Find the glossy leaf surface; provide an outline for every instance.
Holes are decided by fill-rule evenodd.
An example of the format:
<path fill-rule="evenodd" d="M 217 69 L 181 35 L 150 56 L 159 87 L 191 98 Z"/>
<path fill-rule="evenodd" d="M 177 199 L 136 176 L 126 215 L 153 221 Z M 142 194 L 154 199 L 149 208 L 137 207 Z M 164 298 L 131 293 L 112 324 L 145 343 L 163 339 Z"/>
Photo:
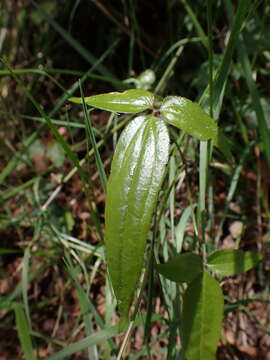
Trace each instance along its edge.
<path fill-rule="evenodd" d="M 185 355 L 187 360 L 212 360 L 216 359 L 216 351 L 219 340 L 223 314 L 223 295 L 221 290 L 217 281 L 210 276 L 207 272 L 203 272 L 190 284 L 184 295 L 183 314 L 183 344 Z"/>
<path fill-rule="evenodd" d="M 156 267 L 158 273 L 162 275 L 168 279 L 172 281 L 179 282 L 189 282 L 193 280 L 200 273 L 201 269 L 201 261 L 200 257 L 196 254 L 192 253 L 186 253 L 184 254 L 179 254 L 175 257 L 164 264 L 157 264 Z"/>
<path fill-rule="evenodd" d="M 226 250 L 218 250 L 212 253 L 208 258 L 207 265 L 210 270 L 224 276 L 233 276 L 245 272 L 249 270 L 258 264 L 258 262 L 262 260 L 262 255 L 260 254 L 248 251 L 237 250 L 231 249 Z"/>
<path fill-rule="evenodd" d="M 151 92 L 144 90 L 136 89 L 132 89 L 122 92 L 114 92 L 103 94 L 96 95 L 84 98 L 86 104 L 96 108 L 113 112 L 126 113 L 136 113 L 141 112 L 152 107 L 154 100 L 154 96 Z M 73 102 L 82 104 L 82 98 L 71 97 L 73 98 L 68 99 Z"/>
<path fill-rule="evenodd" d="M 122 329 L 128 317 L 129 309 L 142 269 L 147 236 L 150 227 L 153 211 L 156 204 L 158 193 L 162 182 L 169 153 L 169 138 L 166 125 L 163 121 L 152 116 L 139 116 L 132 121 L 123 132 L 118 142 L 112 164 L 111 174 L 108 182 L 105 215 L 105 240 L 108 268 L 115 295 L 118 301 L 121 318 L 120 326 Z"/>
<path fill-rule="evenodd" d="M 161 106 L 161 115 L 164 120 L 169 123 L 182 130 L 201 141 L 205 141 L 209 139 L 216 139 L 217 135 L 217 126 L 213 119 L 202 109 L 200 105 L 182 97 L 170 96 L 165 98 Z"/>

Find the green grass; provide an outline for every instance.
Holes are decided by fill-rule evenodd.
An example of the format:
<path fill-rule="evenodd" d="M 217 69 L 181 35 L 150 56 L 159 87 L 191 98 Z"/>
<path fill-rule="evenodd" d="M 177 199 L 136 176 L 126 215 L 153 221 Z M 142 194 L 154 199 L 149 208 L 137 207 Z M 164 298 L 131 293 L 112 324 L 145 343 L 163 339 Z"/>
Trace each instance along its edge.
<path fill-rule="evenodd" d="M 185 289 L 156 274 L 153 262 L 163 262 L 180 252 L 193 251 L 206 254 L 219 247 L 229 246 L 265 252 L 270 241 L 269 170 L 270 166 L 269 79 L 270 38 L 268 28 L 270 9 L 267 1 L 212 2 L 166 1 L 149 2 L 129 1 L 114 4 L 104 1 L 31 2 L 25 9 L 19 3 L 12 17 L 7 0 L 0 6 L 0 48 L 1 52 L 0 73 L 0 219 L 1 246 L 0 253 L 0 329 L 7 337 L 12 336 L 12 353 L 9 341 L 2 338 L 0 346 L 8 357 L 55 360 L 62 359 L 87 359 L 175 359 L 181 357 L 181 300 Z M 107 272 L 104 245 L 104 205 L 112 155 L 121 131 L 130 120 L 130 116 L 91 111 L 84 106 L 70 104 L 67 98 L 127 89 L 125 79 L 138 76 L 143 70 L 154 69 L 157 79 L 151 90 L 159 96 L 170 94 L 180 95 L 199 102 L 217 121 L 229 146 L 229 153 L 217 151 L 211 143 L 197 141 L 171 128 L 171 157 L 155 214 L 147 248 L 151 256 L 145 264 L 149 277 L 145 287 L 138 295 L 140 302 L 126 338 L 119 334 L 116 326 L 118 319 L 117 307 Z M 266 266 L 263 262 L 250 276 L 251 296 L 243 287 L 249 276 L 241 276 L 242 298 L 235 297 L 230 281 L 224 280 L 226 317 L 233 310 L 236 319 L 242 311 L 248 318 L 255 320 L 253 333 L 260 329 L 266 337 L 270 331 L 265 323 L 269 298 L 269 283 Z M 230 234 L 231 224 L 242 223 L 243 231 L 235 238 Z M 225 351 L 231 357 L 225 333 L 219 352 Z M 48 156 L 50 146 L 56 144 L 54 154 L 60 162 Z M 256 356 L 267 356 L 263 346 Z M 234 347 L 240 349 L 242 344 L 235 342 Z M 256 308 L 258 300 L 264 307 Z M 239 330 L 236 320 L 233 329 Z M 253 312 L 252 306 L 262 312 Z"/>

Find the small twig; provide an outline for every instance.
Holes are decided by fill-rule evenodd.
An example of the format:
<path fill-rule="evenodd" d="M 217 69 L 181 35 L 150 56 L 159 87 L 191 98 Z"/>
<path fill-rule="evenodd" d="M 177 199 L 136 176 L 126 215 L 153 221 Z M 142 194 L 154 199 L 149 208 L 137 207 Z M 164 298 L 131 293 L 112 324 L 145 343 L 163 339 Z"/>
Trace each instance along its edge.
<path fill-rule="evenodd" d="M 43 211 L 47 210 L 48 207 L 56 197 L 58 195 L 62 188 L 62 185 L 59 185 L 53 192 L 41 208 L 42 212 Z"/>

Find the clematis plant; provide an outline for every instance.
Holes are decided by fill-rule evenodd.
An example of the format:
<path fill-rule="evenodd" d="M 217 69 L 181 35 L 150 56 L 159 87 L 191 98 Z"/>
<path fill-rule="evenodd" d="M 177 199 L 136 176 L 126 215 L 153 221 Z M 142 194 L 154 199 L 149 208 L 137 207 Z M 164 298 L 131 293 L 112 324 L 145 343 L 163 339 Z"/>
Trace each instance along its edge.
<path fill-rule="evenodd" d="M 142 272 L 148 233 L 150 229 L 153 213 L 157 204 L 159 191 L 163 182 L 168 161 L 170 144 L 168 129 L 169 124 L 202 141 L 210 140 L 217 146 L 219 137 L 217 124 L 199 105 L 183 97 L 175 96 L 165 97 L 160 106 L 156 108 L 154 95 L 149 91 L 141 89 L 131 89 L 121 93 L 115 92 L 82 98 L 69 98 L 72 102 L 81 104 L 84 102 L 91 107 L 117 113 L 138 114 L 127 126 L 121 134 L 114 154 L 107 188 L 105 218 L 105 247 L 108 271 L 120 313 L 120 329 L 124 329 L 130 318 L 130 309 Z M 179 254 L 165 264 L 155 264 L 159 275 L 178 283 L 187 283 L 187 289 L 184 296 L 182 322 L 183 320 L 183 349 L 187 360 L 209 360 L 214 359 L 220 335 L 223 313 L 223 296 L 219 283 L 210 273 L 222 276 L 232 276 L 248 270 L 255 266 L 262 258 L 260 254 L 235 250 L 216 250 L 205 259 L 194 252 Z"/>

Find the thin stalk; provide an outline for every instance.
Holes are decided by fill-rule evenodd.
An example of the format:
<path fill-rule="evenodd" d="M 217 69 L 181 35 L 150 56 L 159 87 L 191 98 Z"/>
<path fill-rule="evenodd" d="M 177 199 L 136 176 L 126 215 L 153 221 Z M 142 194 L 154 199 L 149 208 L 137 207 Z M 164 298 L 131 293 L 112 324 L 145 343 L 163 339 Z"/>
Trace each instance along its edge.
<path fill-rule="evenodd" d="M 211 0 L 207 0 L 207 14 L 208 34 L 208 61 L 209 81 L 209 90 L 210 110 L 210 116 L 213 117 L 213 37 L 212 30 L 213 26 L 212 19 L 212 5 Z"/>
<path fill-rule="evenodd" d="M 184 48 L 184 46 L 180 46 L 176 52 L 174 56 L 168 66 L 161 78 L 154 91 L 154 93 L 157 93 L 161 91 L 165 83 L 165 82 L 171 73 L 176 63 Z"/>
<path fill-rule="evenodd" d="M 12 69 L 12 72 L 17 75 L 32 74 L 38 74 L 42 76 L 48 76 L 57 86 L 61 87 L 61 84 L 55 80 L 55 78 L 50 76 L 50 74 L 59 74 L 75 76 L 81 77 L 85 76 L 87 78 L 91 78 L 93 79 L 111 83 L 120 88 L 122 88 L 126 87 L 123 81 L 119 80 L 106 76 L 101 75 L 93 74 L 90 72 L 85 73 L 81 71 L 68 69 L 48 68 L 37 69 L 33 68 L 30 68 L 26 69 Z M 0 70 L 0 76 L 9 76 L 10 74 L 10 70 Z M 97 63 L 100 63 L 99 59 Z M 66 89 L 64 89 L 64 92 L 66 92 Z"/>
<path fill-rule="evenodd" d="M 148 266 L 148 276 L 149 280 L 148 281 L 147 302 L 147 310 L 145 326 L 144 331 L 144 343 L 145 343 L 147 347 L 150 339 L 150 333 L 152 312 L 153 306 L 152 302 L 153 296 L 153 291 L 154 269 L 154 253 L 155 241 L 157 234 L 158 230 L 157 215 L 157 211 L 154 220 L 154 228 L 153 237 L 151 243 Z"/>
<path fill-rule="evenodd" d="M 206 226 L 205 222 L 206 202 L 207 183 L 208 179 L 209 163 L 211 155 L 210 142 L 201 141 L 200 145 L 199 182 L 199 195 L 198 218 L 198 222 L 200 229 L 200 233 L 201 251 L 203 259 L 204 265 L 206 261 L 205 244 L 205 230 Z M 208 34 L 208 54 L 209 76 L 209 99 L 210 115 L 213 116 L 213 56 L 212 33 L 212 7 L 211 0 L 207 0 L 207 12 Z"/>
<path fill-rule="evenodd" d="M 207 48 L 208 48 L 208 44 L 207 37 L 196 16 L 189 4 L 187 0 L 180 0 L 183 4 L 194 26 L 200 38 L 203 45 Z"/>
<path fill-rule="evenodd" d="M 148 279 L 148 269 L 146 269 L 143 276 L 143 279 L 139 294 L 136 300 L 133 313 L 131 317 L 131 320 L 128 327 L 126 332 L 122 343 L 116 360 L 121 360 L 128 342 L 131 335 L 131 333 L 135 320 L 136 316 L 138 312 L 142 297 L 143 297 L 144 290 L 146 283 Z"/>
<path fill-rule="evenodd" d="M 81 83 L 79 81 L 79 84 L 81 95 L 83 102 L 83 108 L 86 124 L 86 128 L 87 134 L 90 140 L 92 148 L 93 149 L 96 162 L 100 178 L 104 193 L 106 194 L 107 183 L 107 179 L 103 163 L 100 156 L 97 145 L 94 133 L 93 128 L 89 114 L 87 110 L 82 87 Z"/>

